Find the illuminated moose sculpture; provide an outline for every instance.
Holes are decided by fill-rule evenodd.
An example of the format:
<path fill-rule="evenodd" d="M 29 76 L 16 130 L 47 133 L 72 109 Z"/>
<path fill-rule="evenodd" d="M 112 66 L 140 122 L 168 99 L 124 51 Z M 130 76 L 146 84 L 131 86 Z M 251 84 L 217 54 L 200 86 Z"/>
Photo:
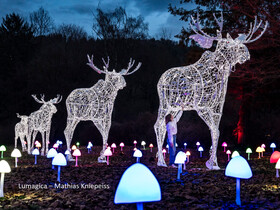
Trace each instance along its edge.
<path fill-rule="evenodd" d="M 57 110 L 54 104 L 57 104 L 61 102 L 62 98 L 59 94 L 57 97 L 48 101 L 44 101 L 44 95 L 41 96 L 41 100 L 40 100 L 35 96 L 37 95 L 32 95 L 36 102 L 43 104 L 40 108 L 40 109 L 30 114 L 28 124 L 28 154 L 32 153 L 31 152 L 30 146 L 31 138 L 32 135 L 32 148 L 33 150 L 35 138 L 38 132 L 40 132 L 42 136 L 42 144 L 41 155 L 43 155 L 47 154 L 48 150 L 49 138 L 51 126 L 51 121 L 53 114 L 57 112 Z"/>
<path fill-rule="evenodd" d="M 19 115 L 17 112 L 17 117 L 21 119 L 22 120 L 15 125 L 15 148 L 17 148 L 17 141 L 19 137 L 21 142 L 22 147 L 22 151 L 26 151 L 27 150 L 25 142 L 25 137 L 27 141 L 26 142 L 28 141 L 28 116 L 24 115 Z"/>
<path fill-rule="evenodd" d="M 237 63 L 241 64 L 250 59 L 250 55 L 246 46 L 244 45 L 255 41 L 261 37 L 268 26 L 268 22 L 266 22 L 262 32 L 256 38 L 252 39 L 253 35 L 262 25 L 262 20 L 258 24 L 256 16 L 254 25 L 250 24 L 250 30 L 248 34 L 240 34 L 236 39 L 232 39 L 228 33 L 226 38 L 222 38 L 223 16 L 219 22 L 214 15 L 216 21 L 221 29 L 217 31 L 217 37 L 212 37 L 207 34 L 201 29 L 198 15 L 196 21 L 192 16 L 192 23 L 190 25 L 195 34 L 190 37 L 199 43 L 202 48 L 210 48 L 214 39 L 218 42 L 215 52 L 207 51 L 203 53 L 200 59 L 192 65 L 172 68 L 166 71 L 161 77 L 157 86 L 160 103 L 158 113 L 158 117 L 154 127 L 157 138 L 158 150 L 158 166 L 166 166 L 162 152 L 162 147 L 164 140 L 166 131 L 165 124 L 165 116 L 170 113 L 175 117 L 180 110 L 182 105 L 184 106 L 184 111 L 195 110 L 201 119 L 206 123 L 210 130 L 212 141 L 212 151 L 209 159 L 205 165 L 210 169 L 219 169 L 217 161 L 217 148 L 219 136 L 219 124 L 222 116 L 222 112 L 227 89 L 228 78 L 233 68 Z"/>
<path fill-rule="evenodd" d="M 134 64 L 135 60 L 130 59 L 127 69 L 124 69 L 120 72 L 108 71 L 109 65 L 109 56 L 107 63 L 102 59 L 105 66 L 103 66 L 103 70 L 101 70 L 93 64 L 93 57 L 88 57 L 89 64 L 87 63 L 91 68 L 99 73 L 105 74 L 105 80 L 100 80 L 93 86 L 89 88 L 82 88 L 73 90 L 70 94 L 66 100 L 66 105 L 68 114 L 67 121 L 67 125 L 64 132 L 66 139 L 67 144 L 67 148 L 70 152 L 70 146 L 73 136 L 74 131 L 77 125 L 81 121 L 92 121 L 102 135 L 103 143 L 103 148 L 98 159 L 99 162 L 106 162 L 106 159 L 103 153 L 105 152 L 109 132 L 111 125 L 111 117 L 113 109 L 115 99 L 117 95 L 118 90 L 123 89 L 126 85 L 126 83 L 123 76 L 129 75 L 140 69 L 141 63 L 138 64 L 134 70 L 128 73 L 131 68 Z"/>

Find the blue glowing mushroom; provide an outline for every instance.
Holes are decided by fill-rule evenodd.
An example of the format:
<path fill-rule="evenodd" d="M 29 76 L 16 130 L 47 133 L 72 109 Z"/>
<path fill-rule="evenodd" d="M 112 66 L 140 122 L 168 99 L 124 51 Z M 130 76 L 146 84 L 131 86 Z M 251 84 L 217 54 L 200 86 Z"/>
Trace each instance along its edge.
<path fill-rule="evenodd" d="M 180 173 L 182 173 L 182 165 L 185 163 L 186 159 L 186 154 L 184 152 L 180 151 L 179 151 L 176 156 L 175 159 L 174 163 L 179 165 L 178 166 L 177 180 L 180 180 Z"/>
<path fill-rule="evenodd" d="M 35 161 L 34 163 L 36 166 L 37 162 L 37 157 L 40 153 L 38 149 L 36 148 L 32 151 L 32 155 L 36 156 L 35 157 Z"/>
<path fill-rule="evenodd" d="M 58 166 L 58 174 L 57 181 L 60 182 L 60 174 L 61 168 L 59 167 L 63 166 L 66 166 L 67 164 L 66 158 L 65 157 L 62 153 L 58 153 L 53 159 L 52 161 L 52 165 L 54 165 Z"/>
<path fill-rule="evenodd" d="M 237 156 L 233 158 L 232 158 L 226 167 L 225 174 L 227 176 L 233 177 L 236 178 L 236 204 L 240 206 L 241 206 L 240 193 L 240 179 L 248 179 L 252 177 L 252 172 L 250 167 L 246 159 L 241 156 Z"/>
<path fill-rule="evenodd" d="M 47 156 L 47 158 L 52 158 L 52 161 L 54 157 L 58 154 L 56 150 L 57 149 L 52 148 L 48 151 Z M 54 165 L 52 165 L 52 169 L 54 169 Z"/>
<path fill-rule="evenodd" d="M 135 163 L 126 170 L 122 176 L 117 188 L 114 199 L 114 204 L 131 203 L 137 203 L 137 209 L 143 209 L 143 202 L 147 202 L 160 201 L 161 199 L 161 191 L 160 186 L 157 180 L 151 171 L 144 165 L 140 163 Z"/>

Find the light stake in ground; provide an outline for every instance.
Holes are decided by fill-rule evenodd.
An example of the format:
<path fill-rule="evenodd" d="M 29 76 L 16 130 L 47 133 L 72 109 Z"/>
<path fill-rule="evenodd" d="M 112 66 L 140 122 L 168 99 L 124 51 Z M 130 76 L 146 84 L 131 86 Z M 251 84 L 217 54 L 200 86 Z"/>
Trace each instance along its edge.
<path fill-rule="evenodd" d="M 200 145 L 200 142 L 196 142 L 197 149 L 197 151 Z"/>
<path fill-rule="evenodd" d="M 76 157 L 75 167 L 78 167 L 78 157 L 81 156 L 81 151 L 79 149 L 75 149 L 72 155 Z"/>
<path fill-rule="evenodd" d="M 184 149 L 186 150 L 187 143 L 184 143 Z"/>
<path fill-rule="evenodd" d="M 250 155 L 252 152 L 251 148 L 247 148 L 246 151 L 246 152 L 248 155 L 248 160 L 250 160 Z"/>
<path fill-rule="evenodd" d="M 191 155 L 190 151 L 187 151 L 186 154 L 187 160 L 187 164 L 189 161 L 189 156 Z"/>
<path fill-rule="evenodd" d="M 53 158 L 52 163 L 53 167 L 55 164 L 58 168 L 58 172 L 57 181 L 60 182 L 61 166 L 66 166 L 67 164 L 67 162 L 65 156 L 61 153 L 59 153 Z"/>
<path fill-rule="evenodd" d="M 37 157 L 40 153 L 38 149 L 36 148 L 32 151 L 32 155 L 36 156 L 35 157 L 35 161 L 34 163 L 36 166 L 37 162 Z"/>
<path fill-rule="evenodd" d="M 0 171 L 1 175 L 0 186 L 0 197 L 4 197 L 4 177 L 5 173 L 10 173 L 11 171 L 11 169 L 7 161 L 3 160 L 1 160 L 0 163 Z"/>
<path fill-rule="evenodd" d="M 232 158 L 226 167 L 225 174 L 227 176 L 233 177 L 236 178 L 236 204 L 240 206 L 241 206 L 240 191 L 240 179 L 248 179 L 252 177 L 252 172 L 250 167 L 247 161 L 241 156 L 237 156 L 233 158 Z"/>
<path fill-rule="evenodd" d="M 228 156 L 228 161 L 230 161 L 230 157 L 231 151 L 229 150 L 227 150 L 226 153 Z"/>
<path fill-rule="evenodd" d="M 11 156 L 12 157 L 16 158 L 15 159 L 15 167 L 17 167 L 18 157 L 21 157 L 22 156 L 20 151 L 16 148 L 12 151 Z"/>

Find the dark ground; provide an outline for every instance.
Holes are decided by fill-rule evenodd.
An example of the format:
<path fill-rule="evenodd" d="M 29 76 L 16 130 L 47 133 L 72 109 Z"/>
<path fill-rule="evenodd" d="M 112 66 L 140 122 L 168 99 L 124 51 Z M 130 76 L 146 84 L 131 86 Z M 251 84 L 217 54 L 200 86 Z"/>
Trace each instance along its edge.
<path fill-rule="evenodd" d="M 132 156 L 132 147 L 125 147 L 123 155 L 118 147 L 113 155 L 110 159 L 110 165 L 97 163 L 97 158 L 100 151 L 101 147 L 94 147 L 92 153 L 88 154 L 86 149 L 82 148 L 82 157 L 79 158 L 79 167 L 75 167 L 75 162 L 70 162 L 69 166 L 63 167 L 61 173 L 61 183 L 81 186 L 83 184 L 99 185 L 99 189 L 54 189 L 53 187 L 56 182 L 57 176 L 57 171 L 51 169 L 51 160 L 44 157 L 38 157 L 38 165 L 34 165 L 34 157 L 25 153 L 19 160 L 18 164 L 18 168 L 14 168 L 14 159 L 10 157 L 12 147 L 9 147 L 4 154 L 4 159 L 8 161 L 12 169 L 11 173 L 5 175 L 4 198 L 0 198 L 0 208 L 7 209 L 136 209 L 136 204 L 122 204 L 118 205 L 114 204 L 114 197 L 117 186 L 122 175 L 126 168 L 136 161 Z M 205 166 L 205 162 L 208 156 L 208 152 L 204 152 L 204 158 L 199 158 L 198 152 L 191 150 L 190 162 L 181 176 L 181 181 L 176 181 L 177 175 L 177 169 L 161 167 L 157 167 L 155 158 L 156 150 L 155 147 L 152 153 L 148 150 L 143 151 L 143 156 L 140 161 L 147 166 L 152 171 L 159 182 L 161 188 L 162 200 L 158 202 L 144 203 L 144 209 L 280 209 L 280 178 L 275 178 L 275 164 L 269 164 L 270 151 L 267 151 L 262 159 L 257 159 L 257 154 L 253 154 L 249 163 L 252 169 L 253 177 L 247 180 L 241 180 L 241 198 L 242 206 L 238 207 L 235 203 L 235 179 L 224 175 L 224 171 L 227 161 L 227 155 L 223 153 L 221 148 L 218 156 L 219 164 L 222 170 L 214 171 L 207 170 Z M 48 186 L 48 189 L 22 189 L 24 184 L 39 184 Z M 246 154 L 241 152 L 242 157 L 247 157 Z M 108 190 L 106 186 L 110 186 Z"/>

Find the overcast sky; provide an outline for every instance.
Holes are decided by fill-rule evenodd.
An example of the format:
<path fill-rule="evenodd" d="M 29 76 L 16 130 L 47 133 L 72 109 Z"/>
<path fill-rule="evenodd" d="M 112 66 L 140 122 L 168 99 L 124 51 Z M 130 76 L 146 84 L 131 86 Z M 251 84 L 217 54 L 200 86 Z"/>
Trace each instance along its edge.
<path fill-rule="evenodd" d="M 179 17 L 175 17 L 168 12 L 168 4 L 170 3 L 174 5 L 179 3 L 179 0 L 0 0 L 0 11 L 1 23 L 4 16 L 13 12 L 20 14 L 22 17 L 28 18 L 30 13 L 39 9 L 41 6 L 48 11 L 50 15 L 54 20 L 55 24 L 59 25 L 63 23 L 68 24 L 75 24 L 81 26 L 87 31 L 88 35 L 92 36 L 93 34 L 91 27 L 93 22 L 93 17 L 92 13 L 95 13 L 95 11 L 98 6 L 103 10 L 113 10 L 117 7 L 121 6 L 125 8 L 128 15 L 135 17 L 139 15 L 143 16 L 144 20 L 149 24 L 149 34 L 151 37 L 155 37 L 161 32 L 162 28 L 166 28 L 171 33 L 172 37 L 180 32 L 182 27 L 187 23 L 179 21 Z M 189 5 L 190 10 L 194 6 Z"/>

